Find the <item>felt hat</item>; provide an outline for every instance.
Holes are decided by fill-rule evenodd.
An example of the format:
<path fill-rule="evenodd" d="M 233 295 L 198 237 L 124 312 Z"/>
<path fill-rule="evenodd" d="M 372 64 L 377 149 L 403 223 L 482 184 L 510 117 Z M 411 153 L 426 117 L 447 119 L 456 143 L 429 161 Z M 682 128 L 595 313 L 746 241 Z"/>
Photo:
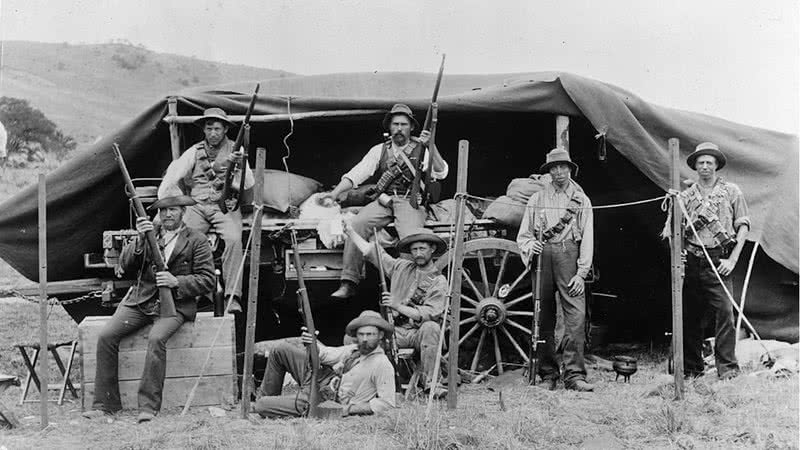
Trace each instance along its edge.
<path fill-rule="evenodd" d="M 397 248 L 404 253 L 410 253 L 409 247 L 416 242 L 425 242 L 436 245 L 436 249 L 434 252 L 433 256 L 437 257 L 443 255 L 447 250 L 448 244 L 431 230 L 426 228 L 420 228 L 415 230 L 409 235 L 400 240 L 397 244 Z"/>
<path fill-rule="evenodd" d="M 346 328 L 346 334 L 352 337 L 355 337 L 357 330 L 362 327 L 367 326 L 374 326 L 386 333 L 393 333 L 393 326 L 387 321 L 381 317 L 380 313 L 370 310 L 362 311 L 359 316 L 351 321 Z"/>
<path fill-rule="evenodd" d="M 163 195 L 159 195 L 158 200 L 152 204 L 146 209 L 151 210 L 155 210 L 163 208 L 179 206 L 188 206 L 196 204 L 196 201 L 191 197 L 183 194 L 183 193 L 179 188 L 175 187 L 170 189 L 166 189 L 163 193 Z"/>
<path fill-rule="evenodd" d="M 202 117 L 194 121 L 195 124 L 200 127 L 204 127 L 207 120 L 217 120 L 222 122 L 228 126 L 229 128 L 235 125 L 229 120 L 225 111 L 220 108 L 214 107 L 205 110 Z"/>
<path fill-rule="evenodd" d="M 388 130 L 391 120 L 394 115 L 402 114 L 408 117 L 411 122 L 414 126 L 414 128 L 418 130 L 420 126 L 418 122 L 414 117 L 413 113 L 407 105 L 403 104 L 395 104 L 389 112 L 385 116 L 383 120 L 383 125 L 384 129 Z"/>
<path fill-rule="evenodd" d="M 700 156 L 709 155 L 715 157 L 717 164 L 717 170 L 722 169 L 726 163 L 726 158 L 717 145 L 711 142 L 703 142 L 698 145 L 693 153 L 690 154 L 687 159 L 687 165 L 694 170 L 696 170 L 696 161 Z"/>
<path fill-rule="evenodd" d="M 562 164 L 564 163 L 571 167 L 573 176 L 577 175 L 578 167 L 571 159 L 568 151 L 561 148 L 556 148 L 547 153 L 546 157 L 546 161 L 540 168 L 540 173 L 548 173 L 551 167 L 557 164 Z"/>

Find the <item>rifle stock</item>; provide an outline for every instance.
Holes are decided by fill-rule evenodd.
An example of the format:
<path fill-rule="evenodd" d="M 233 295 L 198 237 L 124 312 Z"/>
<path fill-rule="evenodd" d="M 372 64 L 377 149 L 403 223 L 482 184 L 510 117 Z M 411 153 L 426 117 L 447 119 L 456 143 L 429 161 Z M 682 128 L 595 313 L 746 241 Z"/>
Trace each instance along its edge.
<path fill-rule="evenodd" d="M 419 193 L 421 180 L 423 182 L 422 169 L 422 165 L 425 158 L 425 151 L 428 152 L 429 158 L 428 166 L 425 171 L 425 185 L 422 197 L 422 204 L 427 206 L 428 202 L 432 162 L 431 151 L 436 149 L 434 140 L 435 134 L 435 126 L 437 119 L 438 108 L 437 101 L 443 73 L 446 54 L 442 54 L 442 58 L 437 76 L 431 101 L 426 114 L 426 119 L 421 129 L 431 131 L 431 135 L 425 150 L 421 156 L 412 186 L 412 193 L 409 201 L 412 207 L 416 209 L 420 206 L 417 199 Z"/>
<path fill-rule="evenodd" d="M 318 374 L 320 366 L 319 351 L 317 344 L 316 329 L 314 324 L 312 312 L 302 271 L 301 263 L 295 235 L 292 230 L 292 246 L 293 258 L 298 280 L 299 289 L 297 290 L 300 310 L 307 331 L 311 336 L 312 343 L 307 347 L 307 352 L 311 365 L 311 383 L 309 397 L 309 405 L 308 416 L 314 418 L 320 418 L 319 403 L 319 397 Z"/>
<path fill-rule="evenodd" d="M 223 190 L 219 200 L 218 205 L 223 213 L 228 213 L 226 201 L 232 198 L 232 189 L 233 179 L 237 170 L 241 172 L 241 177 L 240 188 L 244 187 L 245 169 L 248 161 L 243 157 L 242 162 L 238 164 L 229 164 L 226 169 Z M 232 152 L 237 152 L 244 142 L 245 132 L 249 128 L 250 118 L 252 114 L 260 87 L 260 82 L 256 86 L 247 110 L 246 109 L 245 117 L 238 131 L 237 136 L 232 148 Z M 233 210 L 237 209 L 239 205 L 238 198 L 236 205 Z M 241 197 L 241 190 L 239 194 Z"/>
<path fill-rule="evenodd" d="M 118 145 L 115 142 L 112 147 L 126 186 L 126 193 L 133 205 L 137 217 L 148 217 L 141 201 L 136 194 L 134 186 L 122 155 Z M 145 239 L 154 268 L 156 272 L 167 270 L 165 263 L 156 241 L 155 232 L 152 230 L 145 233 Z M 167 287 L 158 287 L 160 304 L 159 312 L 161 317 L 173 317 L 177 314 L 171 289 Z"/>

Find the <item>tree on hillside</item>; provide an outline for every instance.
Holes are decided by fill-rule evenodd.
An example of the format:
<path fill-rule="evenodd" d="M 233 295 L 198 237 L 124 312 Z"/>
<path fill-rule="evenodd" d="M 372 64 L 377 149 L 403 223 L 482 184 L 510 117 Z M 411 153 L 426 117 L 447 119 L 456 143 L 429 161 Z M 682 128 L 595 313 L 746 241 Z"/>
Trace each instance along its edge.
<path fill-rule="evenodd" d="M 9 156 L 15 154 L 22 154 L 29 162 L 44 157 L 38 153 L 42 151 L 50 153 L 60 160 L 76 147 L 76 143 L 72 137 L 65 134 L 49 119 L 39 110 L 31 106 L 27 100 L 3 96 L 0 100 L 0 120 L 4 125 L 8 133 L 8 150 Z"/>

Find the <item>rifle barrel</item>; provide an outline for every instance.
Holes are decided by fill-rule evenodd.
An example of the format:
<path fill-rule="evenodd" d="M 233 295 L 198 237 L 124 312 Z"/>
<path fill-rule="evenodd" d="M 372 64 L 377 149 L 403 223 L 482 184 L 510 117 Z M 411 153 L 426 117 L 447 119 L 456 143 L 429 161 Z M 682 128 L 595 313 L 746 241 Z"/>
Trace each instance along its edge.
<path fill-rule="evenodd" d="M 311 384 L 309 396 L 309 409 L 308 413 L 309 417 L 320 417 L 318 406 L 319 402 L 318 372 L 320 367 L 319 350 L 317 345 L 316 330 L 302 270 L 300 258 L 295 236 L 293 234 L 292 241 L 293 257 L 299 285 L 298 294 L 299 300 L 301 304 L 301 312 L 307 331 L 311 336 L 312 343 L 307 347 L 307 352 L 311 362 Z"/>

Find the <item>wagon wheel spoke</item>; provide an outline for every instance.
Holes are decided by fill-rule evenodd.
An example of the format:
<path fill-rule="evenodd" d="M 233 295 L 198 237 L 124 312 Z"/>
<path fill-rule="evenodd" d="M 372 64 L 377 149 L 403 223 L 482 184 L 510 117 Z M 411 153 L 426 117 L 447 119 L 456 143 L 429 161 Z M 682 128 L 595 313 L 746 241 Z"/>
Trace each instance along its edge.
<path fill-rule="evenodd" d="M 460 311 L 464 313 L 477 314 L 477 309 L 473 308 L 461 308 L 461 310 Z"/>
<path fill-rule="evenodd" d="M 528 299 L 532 297 L 532 293 L 530 292 L 529 292 L 516 299 L 506 302 L 505 303 L 506 308 L 509 308 L 524 300 Z"/>
<path fill-rule="evenodd" d="M 472 372 L 476 371 L 480 356 L 487 333 L 487 329 L 484 328 L 481 333 L 479 339 L 473 358 L 471 362 L 470 369 Z"/>
<path fill-rule="evenodd" d="M 469 323 L 475 322 L 477 321 L 477 317 L 476 316 L 472 316 L 472 317 L 462 320 L 459 323 L 460 326 L 462 326 Z"/>
<path fill-rule="evenodd" d="M 491 332 L 494 338 L 494 350 L 496 362 L 497 366 L 498 374 L 503 374 L 502 359 L 499 343 L 499 338 L 494 328 L 492 327 Z"/>
<path fill-rule="evenodd" d="M 533 312 L 531 311 L 507 311 L 506 314 L 508 316 L 524 316 L 533 317 Z"/>
<path fill-rule="evenodd" d="M 510 340 L 512 344 L 519 354 L 524 360 L 527 363 L 529 360 L 528 356 L 518 343 L 517 341 L 508 330 L 505 325 L 501 325 L 499 328 L 502 330 L 506 337 Z"/>
<path fill-rule="evenodd" d="M 460 339 L 458 343 L 459 346 L 467 339 L 479 328 L 480 328 L 480 324 L 476 323 L 475 323 L 472 328 L 463 335 Z"/>
<path fill-rule="evenodd" d="M 492 295 L 493 297 L 497 297 L 502 281 L 503 276 L 505 271 L 508 257 L 511 252 L 505 251 L 502 258 L 496 281 Z"/>
<path fill-rule="evenodd" d="M 476 295 L 479 300 L 484 298 L 484 297 L 480 292 L 477 287 L 474 283 L 470 276 L 470 274 L 468 270 L 465 269 L 461 272 L 463 272 L 463 277 L 462 277 L 469 285 Z"/>
<path fill-rule="evenodd" d="M 461 298 L 465 301 L 473 306 L 477 307 L 478 306 L 478 302 L 475 300 L 463 294 L 461 294 Z"/>
<path fill-rule="evenodd" d="M 517 286 L 525 277 L 527 275 L 530 273 L 530 267 L 527 267 L 514 281 L 510 286 L 508 291 L 509 293 L 513 291 Z"/>
<path fill-rule="evenodd" d="M 484 289 L 484 293 L 486 297 L 490 297 L 490 290 L 488 276 L 485 262 L 483 253 L 479 250 L 476 251 L 482 281 Z"/>
<path fill-rule="evenodd" d="M 526 333 L 526 334 L 531 335 L 532 333 L 531 329 L 526 328 L 513 320 L 507 318 L 506 321 L 507 324 L 516 328 Z"/>

